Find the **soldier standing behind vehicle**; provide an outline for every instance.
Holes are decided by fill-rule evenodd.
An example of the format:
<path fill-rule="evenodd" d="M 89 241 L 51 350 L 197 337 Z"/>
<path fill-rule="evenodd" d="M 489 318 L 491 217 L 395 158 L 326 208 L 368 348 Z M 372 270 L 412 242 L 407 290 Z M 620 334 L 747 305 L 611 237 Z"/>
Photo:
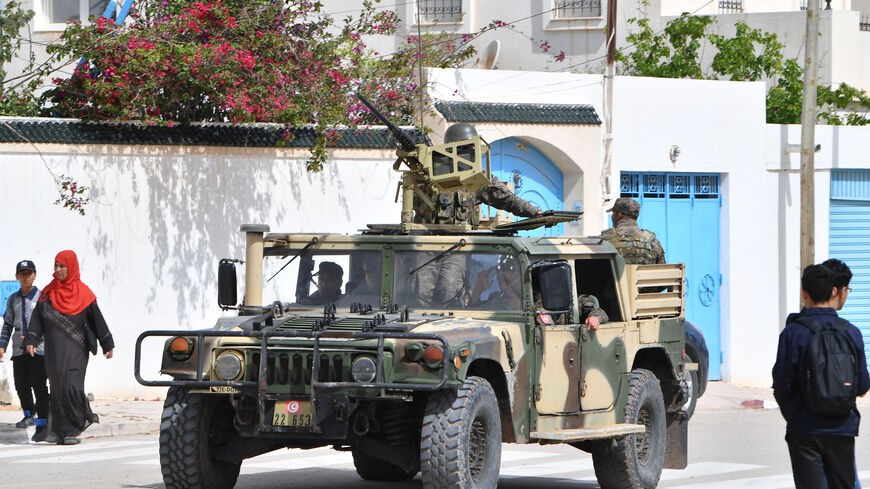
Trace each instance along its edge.
<path fill-rule="evenodd" d="M 637 222 L 640 210 L 640 204 L 632 198 L 620 197 L 615 201 L 614 206 L 607 211 L 612 213 L 613 227 L 602 232 L 603 238 L 612 244 L 622 256 L 627 264 L 665 264 L 665 254 L 661 244 L 653 232 L 639 228 Z"/>

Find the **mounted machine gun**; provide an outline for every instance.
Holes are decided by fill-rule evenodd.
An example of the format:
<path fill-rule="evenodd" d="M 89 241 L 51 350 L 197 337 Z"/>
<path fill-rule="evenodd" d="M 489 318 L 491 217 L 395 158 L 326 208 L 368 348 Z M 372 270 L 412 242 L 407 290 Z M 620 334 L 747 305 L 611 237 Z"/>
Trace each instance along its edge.
<path fill-rule="evenodd" d="M 403 173 L 401 182 L 402 196 L 401 226 L 403 231 L 419 229 L 450 231 L 465 231 L 475 229 L 480 225 L 478 212 L 474 200 L 475 193 L 491 184 L 490 157 L 490 147 L 470 124 L 454 124 L 446 130 L 444 144 L 432 145 L 427 142 L 414 142 L 408 134 L 393 123 L 362 95 L 356 94 L 360 100 L 390 131 L 397 141 L 397 158 L 393 169 Z M 403 162 L 407 169 L 402 169 Z"/>

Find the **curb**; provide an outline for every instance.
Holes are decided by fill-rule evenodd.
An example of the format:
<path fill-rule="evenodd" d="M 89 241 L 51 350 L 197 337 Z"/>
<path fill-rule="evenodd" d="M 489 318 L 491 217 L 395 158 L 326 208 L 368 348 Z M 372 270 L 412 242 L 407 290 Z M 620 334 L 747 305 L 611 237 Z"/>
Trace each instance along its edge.
<path fill-rule="evenodd" d="M 107 437 L 127 435 L 150 434 L 158 431 L 160 423 L 157 421 L 143 421 L 139 422 L 124 422 L 100 424 L 91 425 L 87 430 L 80 435 L 83 438 L 92 438 Z M 14 425 L 4 424 L 0 424 L 0 444 L 31 444 L 30 439 L 35 432 L 35 428 L 29 427 L 25 429 L 15 428 Z"/>

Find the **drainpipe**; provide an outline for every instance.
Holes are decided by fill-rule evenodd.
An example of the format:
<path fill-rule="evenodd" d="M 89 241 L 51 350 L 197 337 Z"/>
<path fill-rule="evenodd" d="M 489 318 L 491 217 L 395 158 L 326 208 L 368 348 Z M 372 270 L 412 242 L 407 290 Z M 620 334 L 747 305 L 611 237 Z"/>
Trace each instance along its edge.
<path fill-rule="evenodd" d="M 613 88 L 615 73 L 617 0 L 609 0 L 607 8 L 607 45 L 606 68 L 603 83 L 604 94 L 603 101 L 603 114 L 605 126 L 604 143 L 604 158 L 602 166 L 600 181 L 602 189 L 603 203 L 609 202 L 611 189 L 610 182 L 613 137 L 612 132 Z"/>

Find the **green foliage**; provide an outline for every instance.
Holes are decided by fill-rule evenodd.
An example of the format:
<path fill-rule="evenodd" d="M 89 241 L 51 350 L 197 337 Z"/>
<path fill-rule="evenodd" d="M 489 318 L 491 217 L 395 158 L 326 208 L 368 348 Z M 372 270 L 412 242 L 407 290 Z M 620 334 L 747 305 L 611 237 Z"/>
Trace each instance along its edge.
<path fill-rule="evenodd" d="M 798 124 L 801 118 L 803 90 L 803 70 L 796 60 L 784 60 L 782 53 L 783 46 L 775 34 L 752 28 L 742 22 L 735 23 L 735 35 L 731 37 L 708 33 L 707 29 L 714 20 L 706 16 L 690 16 L 685 13 L 680 17 L 669 21 L 663 32 L 656 32 L 651 28 L 649 19 L 645 17 L 629 19 L 628 23 L 638 26 L 638 30 L 628 35 L 626 40 L 634 47 L 629 53 L 617 53 L 617 61 L 623 64 L 623 72 L 632 75 L 671 78 L 688 78 L 699 79 L 710 78 L 737 81 L 758 81 L 766 78 L 772 82 L 766 99 L 767 123 Z M 826 85 L 818 87 L 818 120 L 833 125 L 870 125 L 870 96 L 864 91 L 842 83 L 836 90 Z M 708 42 L 717 50 L 710 67 L 713 73 L 706 75 L 702 70 L 698 53 L 704 42 Z"/>
<path fill-rule="evenodd" d="M 826 111 L 819 113 L 819 119 L 824 121 L 831 125 L 864 126 L 870 124 L 868 117 L 870 110 L 870 97 L 865 90 L 858 89 L 842 82 L 837 89 L 833 90 L 828 86 L 819 86 L 817 94 L 819 106 L 826 107 Z"/>
<path fill-rule="evenodd" d="M 800 122 L 802 107 L 802 97 L 803 83 L 802 79 L 803 71 L 796 60 L 789 59 L 785 62 L 782 70 L 775 83 L 768 91 L 766 102 L 767 110 L 767 122 L 774 124 L 795 124 Z"/>
<path fill-rule="evenodd" d="M 711 67 L 715 73 L 724 78 L 734 81 L 756 81 L 766 77 L 770 78 L 780 73 L 783 67 L 783 57 L 781 52 L 784 46 L 777 39 L 776 34 L 764 32 L 760 29 L 753 29 L 742 22 L 736 22 L 736 35 L 730 39 L 713 33 L 709 37 L 711 44 L 716 47 L 718 51 L 713 60 Z"/>
<path fill-rule="evenodd" d="M 691 16 L 685 13 L 680 17 L 669 22 L 662 33 L 657 33 L 652 29 L 648 18 L 631 18 L 627 22 L 638 26 L 639 30 L 628 35 L 625 39 L 635 48 L 626 54 L 622 51 L 617 52 L 617 62 L 623 63 L 623 71 L 629 75 L 671 78 L 704 78 L 699 61 L 699 52 L 708 27 L 714 20 L 708 16 Z"/>
<path fill-rule="evenodd" d="M 82 186 L 70 177 L 63 175 L 55 176 L 55 180 L 58 187 L 59 197 L 54 203 L 65 208 L 66 208 L 85 216 L 85 207 L 89 202 L 89 198 L 85 197 L 84 194 L 88 187 Z"/>

